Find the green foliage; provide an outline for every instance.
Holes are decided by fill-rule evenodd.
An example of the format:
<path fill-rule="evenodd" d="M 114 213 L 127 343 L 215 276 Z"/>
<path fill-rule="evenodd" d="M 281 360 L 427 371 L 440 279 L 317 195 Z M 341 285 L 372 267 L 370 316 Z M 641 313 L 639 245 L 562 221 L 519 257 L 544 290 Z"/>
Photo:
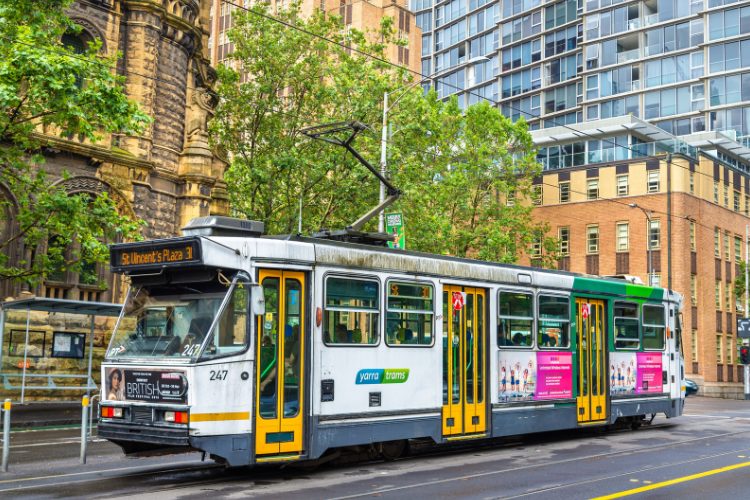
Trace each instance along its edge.
<path fill-rule="evenodd" d="M 225 146 L 234 160 L 225 175 L 234 209 L 245 216 L 264 221 L 268 233 L 289 233 L 297 231 L 300 199 L 303 206 L 303 233 L 326 227 L 340 230 L 378 203 L 379 182 L 341 147 L 308 140 L 299 130 L 312 125 L 355 120 L 370 125 L 370 130 L 359 135 L 352 146 L 375 167 L 380 159 L 383 93 L 391 92 L 388 119 L 392 135 L 388 145 L 388 164 L 391 181 L 404 192 L 399 201 L 388 210 L 404 212 L 409 249 L 513 263 L 538 239 L 544 248 L 539 262 L 549 267 L 557 258 L 557 241 L 546 236 L 549 227 L 533 222 L 529 204 L 519 202 L 530 193 L 530 180 L 541 172 L 525 122 L 512 123 L 486 103 L 461 111 L 455 99 L 443 103 L 433 91 L 425 97 L 409 72 L 250 13 L 239 14 L 229 35 L 235 49 L 230 66 L 246 70 L 249 80 L 243 83 L 239 72 L 220 66 L 218 94 L 225 96 L 211 125 L 212 140 Z M 301 18 L 298 3 L 273 15 L 310 32 L 384 59 L 389 43 L 404 44 L 397 40 L 392 18 L 385 18 L 377 32 L 362 32 L 352 29 L 344 35 L 340 17 L 317 12 L 309 18 Z M 519 203 L 506 204 L 506 193 L 514 191 Z M 268 4 L 256 4 L 253 9 L 269 16 Z M 377 217 L 363 229 L 377 231 Z"/>
<path fill-rule="evenodd" d="M 11 193 L 12 199 L 3 198 L 1 218 L 6 219 L 14 211 L 17 231 L 1 235 L 0 251 L 19 239 L 33 250 L 31 261 L 24 260 L 17 266 L 12 266 L 6 252 L 0 253 L 0 280 L 24 281 L 33 285 L 52 275 L 68 270 L 81 274 L 81 282 L 91 281 L 92 275 L 87 275 L 92 263 L 108 261 L 108 250 L 104 242 L 119 235 L 125 239 L 139 238 L 139 226 L 144 223 L 118 214 L 116 206 L 106 193 L 96 197 L 85 194 L 68 195 L 62 186 L 53 184 L 44 168 L 42 148 L 55 146 L 38 133 L 100 141 L 103 133 L 116 132 L 137 135 L 151 120 L 123 95 L 123 79 L 114 73 L 115 56 L 105 57 L 98 53 L 102 42 L 91 43 L 86 53 L 72 57 L 72 49 L 63 47 L 59 39 L 66 33 L 78 33 L 62 9 L 72 4 L 71 0 L 10 0 L 0 3 L 0 154 L 0 181 Z M 35 251 L 49 246 L 48 252 Z M 63 180 L 71 177 L 62 171 Z"/>

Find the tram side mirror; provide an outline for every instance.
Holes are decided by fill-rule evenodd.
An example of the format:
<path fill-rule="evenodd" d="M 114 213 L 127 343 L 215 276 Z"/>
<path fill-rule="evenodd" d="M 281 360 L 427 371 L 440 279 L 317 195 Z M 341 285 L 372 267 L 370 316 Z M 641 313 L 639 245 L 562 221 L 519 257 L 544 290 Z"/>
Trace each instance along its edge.
<path fill-rule="evenodd" d="M 265 314 L 265 301 L 264 290 L 261 285 L 255 285 L 251 286 L 250 293 L 250 307 L 252 315 L 256 316 Z"/>

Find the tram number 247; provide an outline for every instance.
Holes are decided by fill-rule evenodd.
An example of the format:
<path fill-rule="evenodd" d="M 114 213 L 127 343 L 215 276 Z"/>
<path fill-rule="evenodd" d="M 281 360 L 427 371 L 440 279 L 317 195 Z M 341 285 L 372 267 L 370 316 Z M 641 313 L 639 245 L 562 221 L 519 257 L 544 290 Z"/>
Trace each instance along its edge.
<path fill-rule="evenodd" d="M 213 371 L 210 371 L 210 380 L 213 381 L 221 381 L 226 380 L 228 372 L 227 370 L 223 370 L 215 371 L 211 370 Z"/>

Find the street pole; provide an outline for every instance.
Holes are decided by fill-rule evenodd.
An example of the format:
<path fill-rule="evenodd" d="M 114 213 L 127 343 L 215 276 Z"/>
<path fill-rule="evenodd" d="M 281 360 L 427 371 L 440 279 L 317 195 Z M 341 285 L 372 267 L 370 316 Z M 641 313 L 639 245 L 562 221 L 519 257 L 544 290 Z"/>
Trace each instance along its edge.
<path fill-rule="evenodd" d="M 749 304 L 750 300 L 748 296 L 750 285 L 748 282 L 748 265 L 750 250 L 750 226 L 746 225 L 746 241 L 745 264 L 745 305 L 744 312 L 746 320 L 749 316 Z M 745 400 L 750 400 L 750 365 L 744 364 L 744 390 Z M 745 338 L 743 341 L 743 345 L 748 345 L 750 339 Z"/>
<path fill-rule="evenodd" d="M 651 223 L 651 211 L 649 210 L 647 215 L 648 219 L 647 237 L 648 247 L 648 285 L 653 287 L 653 281 L 652 277 L 653 273 L 652 260 L 652 246 L 650 232 L 652 224 Z"/>
<path fill-rule="evenodd" d="M 382 139 L 381 144 L 381 160 L 380 164 L 381 174 L 385 178 L 386 172 L 387 144 L 387 124 L 388 102 L 388 93 L 384 92 L 383 117 Z M 381 210 L 379 214 L 378 232 L 384 232 L 384 211 Z M 379 199 L 380 203 L 383 203 L 385 199 L 385 185 L 380 181 L 380 186 Z"/>

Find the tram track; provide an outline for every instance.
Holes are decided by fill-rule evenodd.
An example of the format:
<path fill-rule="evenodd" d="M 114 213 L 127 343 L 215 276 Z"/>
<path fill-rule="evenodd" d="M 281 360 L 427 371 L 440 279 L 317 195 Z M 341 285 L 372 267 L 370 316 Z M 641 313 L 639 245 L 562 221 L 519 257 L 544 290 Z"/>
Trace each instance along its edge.
<path fill-rule="evenodd" d="M 87 483 L 149 477 L 157 478 L 173 474 L 197 473 L 214 470 L 229 472 L 221 477 L 213 477 L 182 483 L 147 489 L 147 493 L 161 493 L 199 486 L 205 486 L 223 482 L 230 483 L 234 480 L 253 481 L 252 475 L 247 470 L 237 469 L 227 469 L 217 464 L 167 469 L 162 468 L 180 464 L 180 461 L 167 464 L 163 464 L 159 470 L 143 470 L 150 466 L 109 469 L 63 474 L 55 476 L 9 479 L 0 481 L 0 493 L 48 488 L 77 483 Z M 675 441 L 654 446 L 642 446 L 566 459 L 540 462 L 519 467 L 471 474 L 378 490 L 372 490 L 365 492 L 331 498 L 330 500 L 343 500 L 385 493 L 429 486 L 535 468 L 545 467 L 630 453 L 636 453 L 684 445 L 711 439 L 717 439 L 750 433 L 749 429 L 741 431 L 717 434 Z M 453 454 L 460 451 L 455 449 L 448 450 L 436 450 L 426 453 L 422 452 L 396 461 L 402 462 Z M 289 478 L 276 478 L 281 469 L 274 470 L 269 478 L 268 469 L 258 468 L 251 472 L 264 476 L 256 479 L 264 483 L 257 486 L 267 486 L 269 481 L 281 482 Z M 113 494 L 111 498 L 138 495 L 146 492 L 142 490 L 130 492 L 123 491 Z M 642 429 L 640 432 L 672 426 L 665 423 Z M 576 483 L 568 484 L 534 491 L 538 493 L 551 489 L 568 487 Z M 515 442 L 493 447 L 497 448 L 515 446 L 526 442 Z M 368 464 L 382 463 L 386 461 L 367 461 L 351 463 Z M 610 478 L 635 473 L 640 471 L 632 471 L 607 477 Z M 110 474 L 132 469 L 132 473 L 120 475 Z M 608 478 L 600 478 L 581 482 L 582 484 Z M 683 463 L 700 460 L 711 457 L 700 457 Z M 659 466 L 679 465 L 684 462 L 677 462 Z M 2 488 L 14 483 L 26 483 L 21 485 Z M 518 496 L 525 496 L 534 492 L 529 492 Z M 28 484 L 36 480 L 37 484 Z M 96 475 L 100 477 L 83 477 Z M 53 478 L 53 482 L 46 481 Z"/>

